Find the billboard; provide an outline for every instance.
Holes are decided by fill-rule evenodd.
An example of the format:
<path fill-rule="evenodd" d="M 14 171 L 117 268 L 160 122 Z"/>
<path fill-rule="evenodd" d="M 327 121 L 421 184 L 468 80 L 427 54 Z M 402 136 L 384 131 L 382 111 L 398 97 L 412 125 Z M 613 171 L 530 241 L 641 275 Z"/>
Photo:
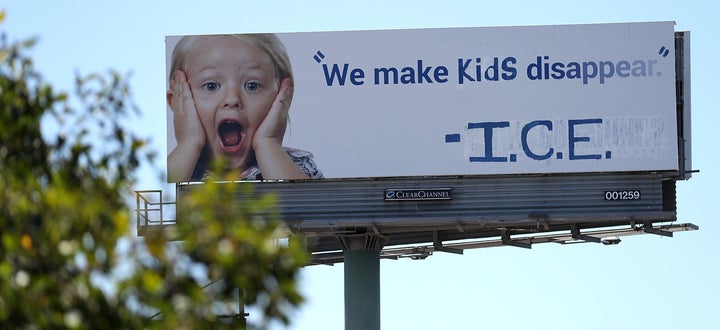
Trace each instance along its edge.
<path fill-rule="evenodd" d="M 665 171 L 678 171 L 674 22 L 644 22 L 607 24 L 323 32 L 247 35 L 167 36 L 166 40 L 168 79 L 168 178 L 170 182 L 201 180 L 216 175 L 208 171 L 208 163 L 219 156 L 228 160 L 228 168 L 238 169 L 237 179 L 293 179 L 506 174 Z"/>

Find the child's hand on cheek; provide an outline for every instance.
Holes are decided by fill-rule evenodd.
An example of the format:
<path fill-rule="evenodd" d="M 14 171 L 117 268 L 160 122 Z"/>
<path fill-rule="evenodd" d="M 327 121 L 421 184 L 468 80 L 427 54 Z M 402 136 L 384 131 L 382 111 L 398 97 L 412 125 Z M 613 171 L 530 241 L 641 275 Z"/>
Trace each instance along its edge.
<path fill-rule="evenodd" d="M 293 90 L 291 78 L 286 78 L 281 81 L 278 92 L 265 118 L 259 126 L 252 139 L 253 148 L 256 152 L 260 149 L 267 147 L 282 147 L 282 143 L 288 120 L 288 114 L 293 95 Z"/>
<path fill-rule="evenodd" d="M 176 70 L 174 74 L 174 79 L 171 80 L 171 92 L 172 96 L 171 105 L 173 112 L 173 121 L 175 132 L 175 136 L 179 146 L 195 149 L 199 151 L 203 148 L 206 140 L 205 133 L 196 108 L 191 90 L 187 80 L 186 74 L 180 70 Z"/>
<path fill-rule="evenodd" d="M 293 94 L 292 80 L 287 78 L 281 81 L 278 92 L 265 118 L 259 126 L 253 137 L 252 145 L 255 152 L 257 162 L 263 175 L 263 179 L 269 180 L 280 179 L 309 179 L 308 175 L 299 167 L 295 163 L 284 149 L 282 143 L 288 120 L 288 113 Z"/>

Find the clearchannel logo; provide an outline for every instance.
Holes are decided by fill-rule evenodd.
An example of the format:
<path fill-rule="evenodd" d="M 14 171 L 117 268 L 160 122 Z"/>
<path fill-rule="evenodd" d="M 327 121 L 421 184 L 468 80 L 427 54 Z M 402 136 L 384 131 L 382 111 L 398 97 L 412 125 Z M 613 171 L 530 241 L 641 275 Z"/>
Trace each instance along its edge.
<path fill-rule="evenodd" d="M 384 196 L 386 201 L 410 201 L 433 200 L 452 200 L 452 188 L 432 188 L 430 189 L 385 189 Z"/>

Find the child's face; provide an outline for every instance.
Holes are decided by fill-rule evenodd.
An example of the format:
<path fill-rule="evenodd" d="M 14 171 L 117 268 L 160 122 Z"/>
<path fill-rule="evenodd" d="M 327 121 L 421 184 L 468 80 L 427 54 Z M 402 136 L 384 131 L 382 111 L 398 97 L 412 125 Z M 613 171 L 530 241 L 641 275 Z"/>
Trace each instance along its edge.
<path fill-rule="evenodd" d="M 231 36 L 209 36 L 198 40 L 188 55 L 185 68 L 199 117 L 206 135 L 206 144 L 212 152 L 213 157 L 225 157 L 229 160 L 231 168 L 243 168 L 251 157 L 252 149 L 252 138 L 258 127 L 266 116 L 277 94 L 279 86 L 274 64 L 269 56 L 261 50 L 244 41 Z"/>

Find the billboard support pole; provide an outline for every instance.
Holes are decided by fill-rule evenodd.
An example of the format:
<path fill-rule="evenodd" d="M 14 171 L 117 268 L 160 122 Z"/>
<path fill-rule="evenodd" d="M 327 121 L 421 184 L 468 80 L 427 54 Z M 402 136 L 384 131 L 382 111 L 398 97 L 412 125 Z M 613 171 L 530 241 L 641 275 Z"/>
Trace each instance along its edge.
<path fill-rule="evenodd" d="M 337 237 L 344 249 L 344 288 L 345 330 L 373 329 L 380 329 L 380 251 L 385 243 L 386 239 L 380 236 L 365 236 Z"/>

